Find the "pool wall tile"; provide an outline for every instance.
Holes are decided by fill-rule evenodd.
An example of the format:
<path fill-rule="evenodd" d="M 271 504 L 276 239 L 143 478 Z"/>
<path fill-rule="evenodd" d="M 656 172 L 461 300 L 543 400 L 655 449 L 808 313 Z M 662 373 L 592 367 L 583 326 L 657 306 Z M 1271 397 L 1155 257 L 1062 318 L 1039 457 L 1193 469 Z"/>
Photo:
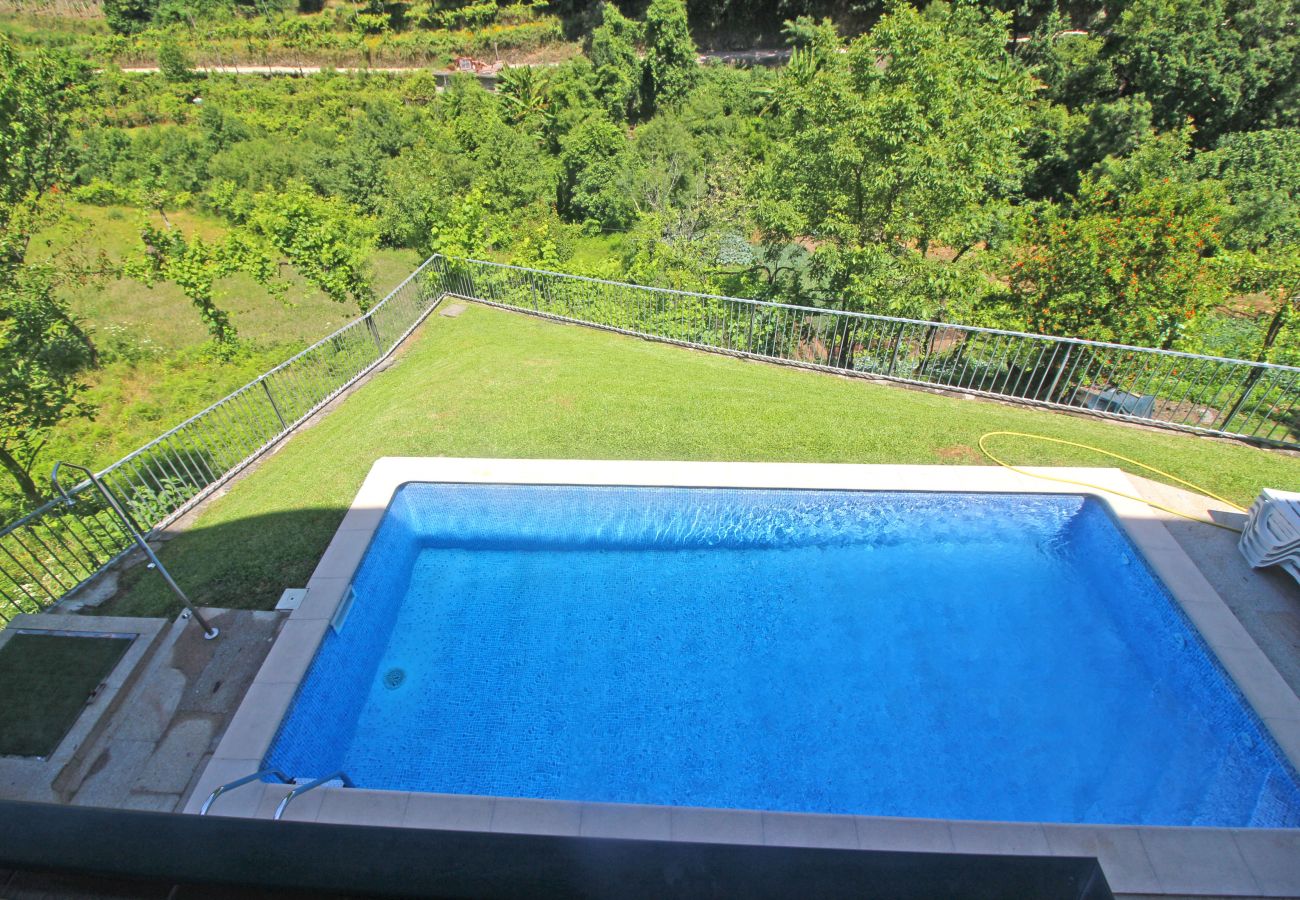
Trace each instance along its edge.
<path fill-rule="evenodd" d="M 401 822 L 404 827 L 490 832 L 495 798 L 462 795 L 431 794 L 412 792 Z"/>
<path fill-rule="evenodd" d="M 1033 823 L 1007 822 L 991 823 L 967 821 L 952 821 L 950 827 L 955 851 L 961 853 L 975 853 L 1025 855 L 1045 855 L 1051 852 L 1047 837 L 1042 825 Z"/>
<path fill-rule="evenodd" d="M 317 619 L 330 620 L 334 615 L 351 582 L 351 577 L 323 578 L 314 577 L 308 582 L 306 595 L 291 615 L 292 620 Z"/>
<path fill-rule="evenodd" d="M 1043 828 L 1051 853 L 1057 855 L 1093 857 L 1098 859 L 1112 889 L 1124 893 L 1154 893 L 1160 891 L 1160 884 L 1137 829 L 1130 827 L 1103 828 L 1045 824 Z"/>
<path fill-rule="evenodd" d="M 403 821 L 410 796 L 410 792 L 369 790 L 359 791 L 344 788 L 324 789 L 319 812 L 315 821 L 362 825 L 381 825 Z"/>
<path fill-rule="evenodd" d="M 584 836 L 654 840 L 671 840 L 670 808 L 662 806 L 645 806 L 625 804 L 599 804 L 589 803 L 582 805 L 579 835 Z"/>
<path fill-rule="evenodd" d="M 859 850 L 898 850 L 932 852 L 954 852 L 954 843 L 949 822 L 941 820 L 899 819 L 860 816 L 856 818 Z"/>
<path fill-rule="evenodd" d="M 301 681 L 317 651 L 328 624 L 327 619 L 292 619 L 285 623 L 264 663 L 254 679 L 258 683 L 288 683 L 296 687 Z"/>
<path fill-rule="evenodd" d="M 762 812 L 764 844 L 774 846 L 839 848 L 858 849 L 858 831 L 855 816 Z"/>
<path fill-rule="evenodd" d="M 757 845 L 763 844 L 764 840 L 762 813 L 757 811 L 682 807 L 676 807 L 671 810 L 671 838 L 678 841 Z"/>
<path fill-rule="evenodd" d="M 1238 829 L 1233 831 L 1233 838 L 1262 895 L 1273 897 L 1294 897 L 1297 882 L 1300 878 L 1300 830 L 1293 829 L 1283 830 Z"/>
<path fill-rule="evenodd" d="M 492 832 L 578 836 L 580 832 L 583 804 L 574 802 L 535 800 L 516 798 L 498 798 L 494 805 L 490 828 Z"/>
<path fill-rule="evenodd" d="M 1210 894 L 1259 896 L 1259 888 L 1235 842 L 1231 840 L 1232 830 L 1216 829 L 1140 828 L 1139 833 L 1163 892 L 1177 894 Z"/>

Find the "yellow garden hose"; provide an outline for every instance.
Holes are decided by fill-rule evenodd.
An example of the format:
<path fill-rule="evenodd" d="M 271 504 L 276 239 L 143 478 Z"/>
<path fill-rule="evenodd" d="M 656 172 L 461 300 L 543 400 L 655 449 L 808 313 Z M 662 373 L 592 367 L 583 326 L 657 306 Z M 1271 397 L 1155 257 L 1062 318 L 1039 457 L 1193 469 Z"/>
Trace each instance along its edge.
<path fill-rule="evenodd" d="M 1171 514 L 1231 531 L 1240 533 L 1241 529 L 1219 523 L 1207 518 L 1188 514 L 1141 497 L 1086 482 L 1028 471 L 1006 462 L 990 451 L 984 443 L 988 438 L 1003 435 L 1053 443 L 1096 452 L 1130 464 L 1162 476 L 1187 487 L 1196 492 L 1217 500 L 1239 512 L 1246 512 L 1240 506 L 1204 488 L 1142 462 L 1090 445 L 1039 435 L 1010 431 L 994 431 L 983 434 L 978 441 L 979 449 L 991 460 L 999 465 L 1022 475 L 1094 489 L 1130 499 Z"/>

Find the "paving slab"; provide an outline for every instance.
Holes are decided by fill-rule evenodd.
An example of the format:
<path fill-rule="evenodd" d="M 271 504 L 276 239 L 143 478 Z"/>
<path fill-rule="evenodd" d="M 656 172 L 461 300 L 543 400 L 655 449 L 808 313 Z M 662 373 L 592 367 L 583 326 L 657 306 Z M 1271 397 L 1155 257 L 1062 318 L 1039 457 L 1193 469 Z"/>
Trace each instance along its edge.
<path fill-rule="evenodd" d="M 86 775 L 71 798 L 71 802 L 76 805 L 116 807 L 131 793 L 140 775 L 156 748 L 156 743 L 148 740 L 110 739 L 100 746 L 97 753 L 93 755 Z"/>
<path fill-rule="evenodd" d="M 210 750 L 219 723 L 208 716 L 194 716 L 174 722 L 156 748 L 133 786 L 133 790 L 180 795 L 187 789 L 193 779 L 196 770 Z"/>
<path fill-rule="evenodd" d="M 173 812 L 177 810 L 180 799 L 180 794 L 164 794 L 144 792 L 133 792 L 120 804 L 120 808 L 135 810 L 162 812 Z"/>
<path fill-rule="evenodd" d="M 1300 695 L 1300 584 L 1276 566 L 1253 570 L 1238 550 L 1239 533 L 1153 509 L 1152 513 L 1182 548 L 1293 691 Z M 1144 478 L 1129 476 L 1141 496 L 1184 513 L 1209 519 L 1234 528 L 1243 527 L 1245 515 L 1210 498 Z"/>

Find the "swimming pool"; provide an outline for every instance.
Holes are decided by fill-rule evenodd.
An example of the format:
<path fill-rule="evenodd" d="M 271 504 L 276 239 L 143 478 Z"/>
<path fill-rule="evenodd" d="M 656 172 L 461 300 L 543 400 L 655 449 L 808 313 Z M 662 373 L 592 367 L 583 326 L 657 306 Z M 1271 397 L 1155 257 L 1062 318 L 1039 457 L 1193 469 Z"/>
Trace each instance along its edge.
<path fill-rule="evenodd" d="M 411 483 L 396 492 L 352 581 L 353 599 L 335 618 L 265 759 L 304 778 L 344 769 L 361 788 L 575 800 L 940 818 L 1091 823 L 1294 827 L 1300 823 L 1300 790 L 1291 766 L 1104 506 L 1078 495 Z"/>

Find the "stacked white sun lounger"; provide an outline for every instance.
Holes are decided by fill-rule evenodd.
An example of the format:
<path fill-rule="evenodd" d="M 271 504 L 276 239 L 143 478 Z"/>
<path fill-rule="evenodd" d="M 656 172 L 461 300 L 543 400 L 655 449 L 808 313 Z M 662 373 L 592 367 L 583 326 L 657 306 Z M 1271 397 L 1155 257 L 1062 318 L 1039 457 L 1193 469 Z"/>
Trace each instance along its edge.
<path fill-rule="evenodd" d="M 1248 520 L 1239 542 L 1240 551 L 1252 567 L 1279 565 L 1300 582 L 1300 493 L 1264 489 L 1249 510 Z"/>

